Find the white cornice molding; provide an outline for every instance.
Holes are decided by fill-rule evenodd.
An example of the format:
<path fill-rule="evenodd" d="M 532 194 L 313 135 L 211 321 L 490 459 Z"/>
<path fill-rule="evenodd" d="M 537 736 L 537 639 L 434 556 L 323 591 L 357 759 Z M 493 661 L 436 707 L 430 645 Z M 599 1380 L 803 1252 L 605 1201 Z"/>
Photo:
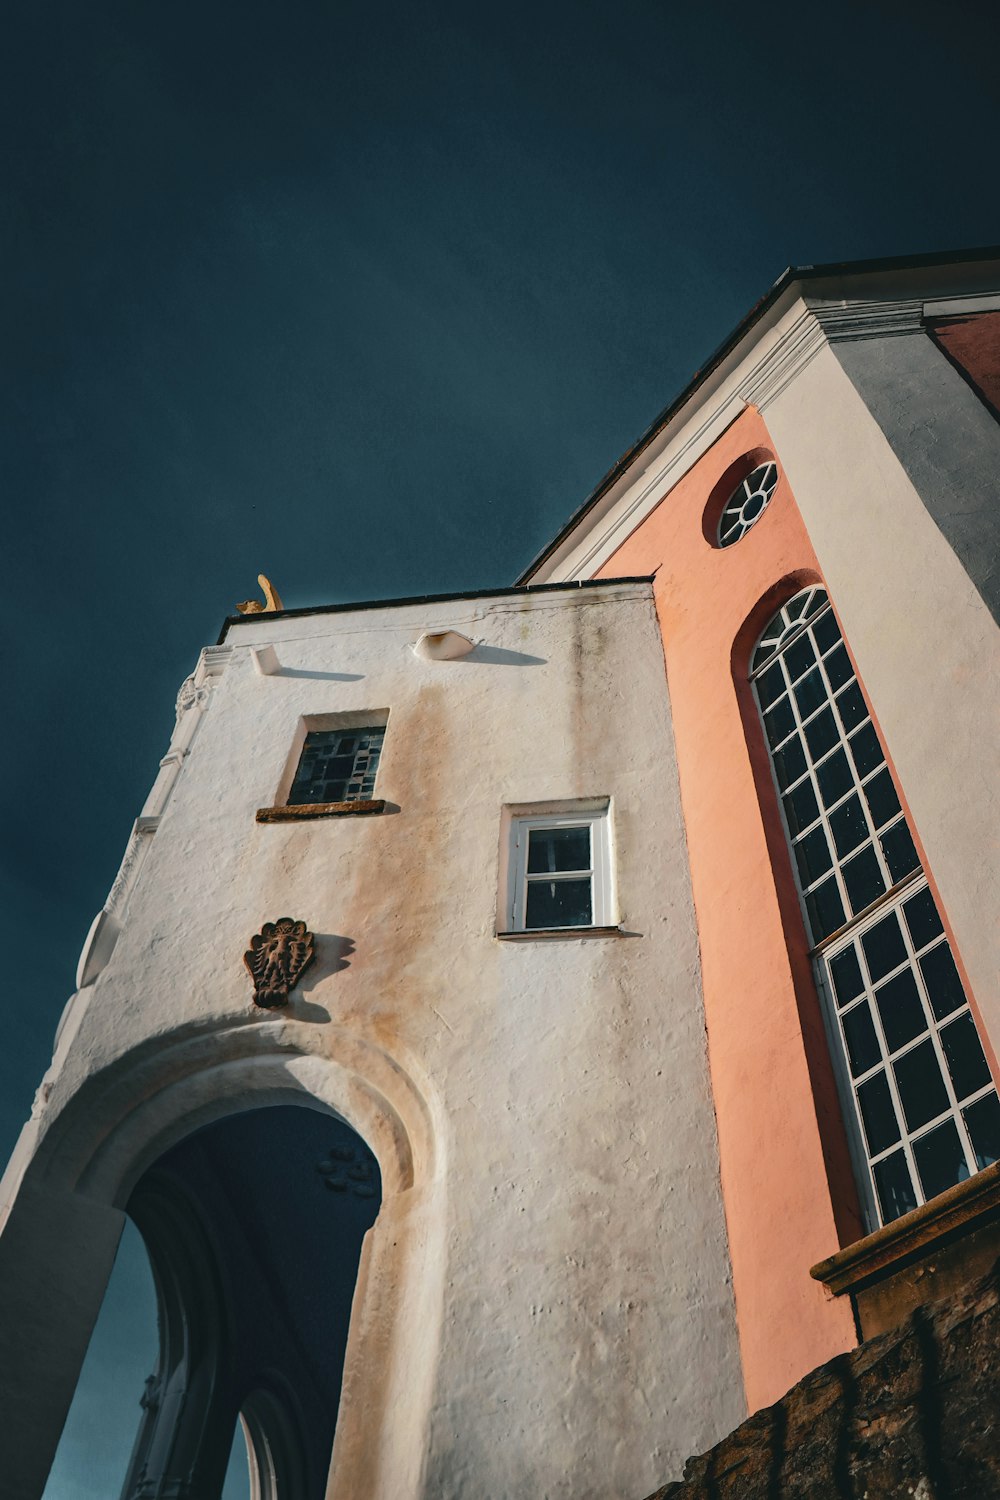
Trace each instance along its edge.
<path fill-rule="evenodd" d="M 923 300 L 918 298 L 880 300 L 864 299 L 834 303 L 815 303 L 810 309 L 822 328 L 829 342 L 852 341 L 920 333 L 923 315 Z"/>

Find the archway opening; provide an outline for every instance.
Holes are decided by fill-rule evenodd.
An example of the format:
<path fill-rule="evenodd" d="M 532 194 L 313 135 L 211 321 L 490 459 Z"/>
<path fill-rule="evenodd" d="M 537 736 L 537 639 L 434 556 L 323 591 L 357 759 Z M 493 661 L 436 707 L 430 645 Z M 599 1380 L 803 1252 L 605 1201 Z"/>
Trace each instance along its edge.
<path fill-rule="evenodd" d="M 126 1206 L 147 1250 L 155 1287 L 159 1348 L 153 1372 L 136 1392 L 143 1411 L 131 1456 L 119 1453 L 122 1500 L 176 1492 L 211 1500 L 235 1500 L 248 1492 L 262 1500 L 320 1500 L 326 1489 L 352 1304 L 363 1240 L 381 1205 L 381 1180 L 376 1158 L 355 1131 L 331 1113 L 284 1103 L 229 1115 L 192 1133 L 158 1159 L 138 1181 Z M 131 1319 L 149 1318 L 137 1289 L 123 1286 L 117 1269 L 94 1338 L 109 1348 Z M 65 1432 L 78 1449 L 74 1412 L 93 1406 L 93 1371 L 88 1358 Z M 137 1237 L 128 1228 L 122 1242 L 131 1282 L 136 1280 Z M 64 1441 L 52 1475 L 65 1468 Z"/>

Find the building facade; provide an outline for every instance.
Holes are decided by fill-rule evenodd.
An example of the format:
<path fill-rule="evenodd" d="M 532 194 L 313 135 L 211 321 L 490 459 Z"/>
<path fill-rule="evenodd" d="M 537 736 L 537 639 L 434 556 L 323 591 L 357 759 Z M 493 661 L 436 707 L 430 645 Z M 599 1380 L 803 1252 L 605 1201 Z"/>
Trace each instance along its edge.
<path fill-rule="evenodd" d="M 95 921 L 37 1101 L 3 1183 L 0 1247 L 0 1390 L 11 1500 L 38 1500 L 128 1212 L 144 1233 L 157 1281 L 162 1341 L 123 1495 L 217 1496 L 235 1423 L 242 1416 L 259 1496 L 304 1498 L 643 1497 L 808 1373 L 973 1277 L 998 1251 L 1000 1112 L 996 1092 L 1000 759 L 996 477 L 1000 469 L 1000 257 L 983 255 L 788 272 L 511 590 L 429 600 L 245 614 L 232 619 L 180 691 L 177 728 L 106 905 Z"/>

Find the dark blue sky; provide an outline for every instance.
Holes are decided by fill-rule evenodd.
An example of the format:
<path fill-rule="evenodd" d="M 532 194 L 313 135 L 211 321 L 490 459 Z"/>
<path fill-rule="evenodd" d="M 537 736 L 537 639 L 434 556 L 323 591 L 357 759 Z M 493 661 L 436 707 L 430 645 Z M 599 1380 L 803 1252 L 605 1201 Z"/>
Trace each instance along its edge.
<path fill-rule="evenodd" d="M 291 605 L 507 584 L 787 264 L 897 254 L 1000 241 L 995 4 L 668 4 L 342 5 L 313 0 L 172 0 L 172 4 L 33 0 L 6 15 L 2 76 L 4 656 L 8 729 L 3 738 L 2 896 L 19 963 L 6 977 L 0 1081 L 0 1156 L 9 1151 L 43 1069 L 88 923 L 103 901 L 172 726 L 176 686 L 263 569 Z"/>

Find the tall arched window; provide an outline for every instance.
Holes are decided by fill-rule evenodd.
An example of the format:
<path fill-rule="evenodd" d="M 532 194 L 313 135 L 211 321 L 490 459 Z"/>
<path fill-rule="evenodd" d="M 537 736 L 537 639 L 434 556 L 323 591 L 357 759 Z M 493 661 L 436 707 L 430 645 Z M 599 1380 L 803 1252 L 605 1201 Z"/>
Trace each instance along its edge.
<path fill-rule="evenodd" d="M 771 618 L 752 656 L 751 677 L 763 724 L 813 955 L 861 1188 L 872 1226 L 887 1223 L 1000 1157 L 1000 1104 L 954 960 L 879 741 L 826 593 L 814 586 L 799 593 Z"/>

